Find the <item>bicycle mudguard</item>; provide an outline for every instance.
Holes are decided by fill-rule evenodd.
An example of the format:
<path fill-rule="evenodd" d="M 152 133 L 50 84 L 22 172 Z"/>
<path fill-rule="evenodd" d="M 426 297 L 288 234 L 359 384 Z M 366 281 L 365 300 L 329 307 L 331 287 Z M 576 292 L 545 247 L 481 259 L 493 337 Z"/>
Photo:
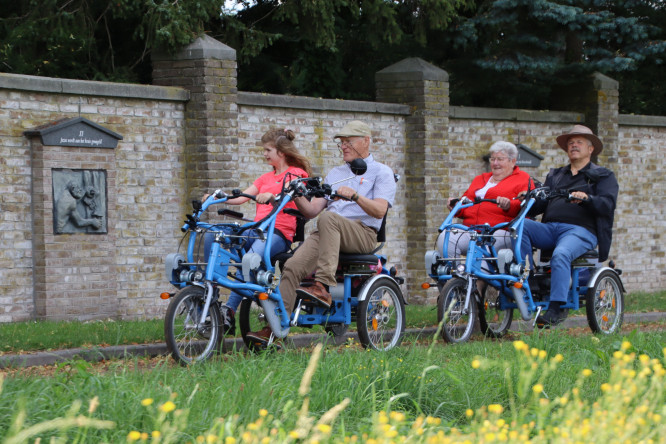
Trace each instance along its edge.
<path fill-rule="evenodd" d="M 592 288 L 595 284 L 598 277 L 603 271 L 609 270 L 616 274 L 619 278 L 620 276 L 615 269 L 612 268 L 607 266 L 603 266 L 605 267 L 596 267 L 593 276 L 591 277 L 586 285 L 588 288 Z M 617 280 L 619 280 L 619 281 L 622 287 L 621 289 L 623 293 L 626 293 L 626 290 L 622 281 L 621 278 Z"/>
<path fill-rule="evenodd" d="M 280 318 L 277 313 L 278 305 L 275 301 L 268 299 L 266 300 L 259 300 L 259 302 L 262 307 L 267 321 L 275 337 L 281 339 L 286 337 L 289 333 L 290 327 L 282 328 Z"/>
<path fill-rule="evenodd" d="M 368 296 L 368 292 L 373 283 L 381 279 L 387 279 L 392 281 L 399 287 L 398 282 L 392 277 L 388 275 L 384 274 L 377 274 L 363 283 L 363 287 L 359 290 L 357 298 L 358 302 L 364 301 Z M 403 304 L 405 304 L 404 297 L 400 291 L 398 295 L 401 299 Z"/>

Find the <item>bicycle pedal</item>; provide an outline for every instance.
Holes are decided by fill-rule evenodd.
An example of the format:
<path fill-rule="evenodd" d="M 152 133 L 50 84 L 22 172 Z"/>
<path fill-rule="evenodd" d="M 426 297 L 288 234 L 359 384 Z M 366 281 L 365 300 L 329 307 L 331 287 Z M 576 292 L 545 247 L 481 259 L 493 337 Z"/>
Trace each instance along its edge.
<path fill-rule="evenodd" d="M 301 289 L 296 290 L 297 299 L 301 300 L 303 304 L 310 306 L 314 306 L 324 308 L 329 308 L 330 306 L 315 298 L 311 295 L 305 291 Z"/>

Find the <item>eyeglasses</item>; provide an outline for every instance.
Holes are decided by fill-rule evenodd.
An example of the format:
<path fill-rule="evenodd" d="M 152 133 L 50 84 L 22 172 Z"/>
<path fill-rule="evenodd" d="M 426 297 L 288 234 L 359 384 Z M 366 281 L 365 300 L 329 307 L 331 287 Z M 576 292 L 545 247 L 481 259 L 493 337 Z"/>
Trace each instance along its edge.
<path fill-rule="evenodd" d="M 510 158 L 507 157 L 490 157 L 489 160 L 491 163 L 494 162 L 504 162 Z"/>
<path fill-rule="evenodd" d="M 340 149 L 342 149 L 343 146 L 353 147 L 353 144 L 351 140 L 347 140 L 349 141 L 345 141 L 337 143 L 337 147 Z"/>

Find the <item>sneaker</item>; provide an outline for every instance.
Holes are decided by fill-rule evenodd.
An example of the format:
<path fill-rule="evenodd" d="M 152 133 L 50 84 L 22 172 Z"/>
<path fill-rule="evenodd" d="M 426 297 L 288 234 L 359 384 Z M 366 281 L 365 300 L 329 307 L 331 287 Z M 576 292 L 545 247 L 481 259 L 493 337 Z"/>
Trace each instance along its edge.
<path fill-rule="evenodd" d="M 221 311 L 223 327 L 224 335 L 233 336 L 235 335 L 235 318 L 234 311 L 229 307 L 225 305 L 222 305 L 220 311 Z"/>
<path fill-rule="evenodd" d="M 568 314 L 568 309 L 562 309 L 561 306 L 565 303 L 557 301 L 551 301 L 548 309 L 544 315 L 537 318 L 536 323 L 539 328 L 549 328 L 557 325 L 563 322 L 566 318 Z"/>
<path fill-rule="evenodd" d="M 262 329 L 256 332 L 248 332 L 246 335 L 246 340 L 251 341 L 254 345 L 260 347 L 266 347 L 270 342 L 272 347 L 273 346 L 277 348 L 278 350 L 282 348 L 280 345 L 275 342 L 276 341 L 271 342 L 271 339 L 275 339 L 275 338 L 271 329 L 270 326 L 267 326 Z"/>
<path fill-rule="evenodd" d="M 321 282 L 315 281 L 314 285 L 307 287 L 299 287 L 296 291 L 299 296 L 303 299 L 312 301 L 327 308 L 331 306 L 332 298 L 328 290 L 324 286 Z"/>

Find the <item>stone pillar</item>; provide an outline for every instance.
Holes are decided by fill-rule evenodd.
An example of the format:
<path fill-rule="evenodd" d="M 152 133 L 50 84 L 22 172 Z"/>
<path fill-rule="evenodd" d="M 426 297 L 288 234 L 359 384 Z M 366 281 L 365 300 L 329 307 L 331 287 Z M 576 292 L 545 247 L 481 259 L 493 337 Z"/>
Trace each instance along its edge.
<path fill-rule="evenodd" d="M 378 72 L 375 76 L 377 101 L 382 102 L 408 104 L 413 112 L 406 120 L 405 176 L 399 186 L 407 188 L 406 213 L 402 216 L 407 218 L 406 228 L 407 250 L 406 260 L 407 292 L 410 302 L 422 303 L 434 295 L 421 289 L 420 284 L 427 279 L 424 269 L 424 257 L 426 250 L 433 249 L 437 234 L 437 229 L 444 216 L 444 204 L 449 188 L 449 172 L 454 167 L 447 161 L 449 106 L 449 85 L 447 72 L 418 58 L 407 58 Z"/>
<path fill-rule="evenodd" d="M 592 129 L 604 143 L 604 149 L 599 158 L 592 160 L 606 166 L 618 162 L 619 118 L 619 82 L 600 73 L 594 73 L 577 85 L 563 89 L 558 89 L 553 96 L 553 102 L 556 108 L 569 111 L 584 112 L 586 121 L 582 123 Z"/>
<path fill-rule="evenodd" d="M 208 36 L 204 35 L 174 55 L 159 53 L 153 54 L 153 81 L 155 85 L 182 87 L 190 91 L 190 100 L 186 106 L 185 114 L 186 136 L 184 152 L 186 173 L 186 202 L 201 197 L 204 192 L 219 188 L 228 189 L 239 186 L 234 174 L 237 166 L 233 158 L 238 145 L 237 120 L 237 67 L 235 50 Z"/>
<path fill-rule="evenodd" d="M 606 165 L 618 162 L 619 122 L 619 82 L 600 73 L 594 73 L 591 78 L 592 87 L 586 112 L 586 120 L 590 125 L 591 129 L 595 132 L 602 141 L 604 145 L 604 149 L 600 155 L 599 163 Z"/>

